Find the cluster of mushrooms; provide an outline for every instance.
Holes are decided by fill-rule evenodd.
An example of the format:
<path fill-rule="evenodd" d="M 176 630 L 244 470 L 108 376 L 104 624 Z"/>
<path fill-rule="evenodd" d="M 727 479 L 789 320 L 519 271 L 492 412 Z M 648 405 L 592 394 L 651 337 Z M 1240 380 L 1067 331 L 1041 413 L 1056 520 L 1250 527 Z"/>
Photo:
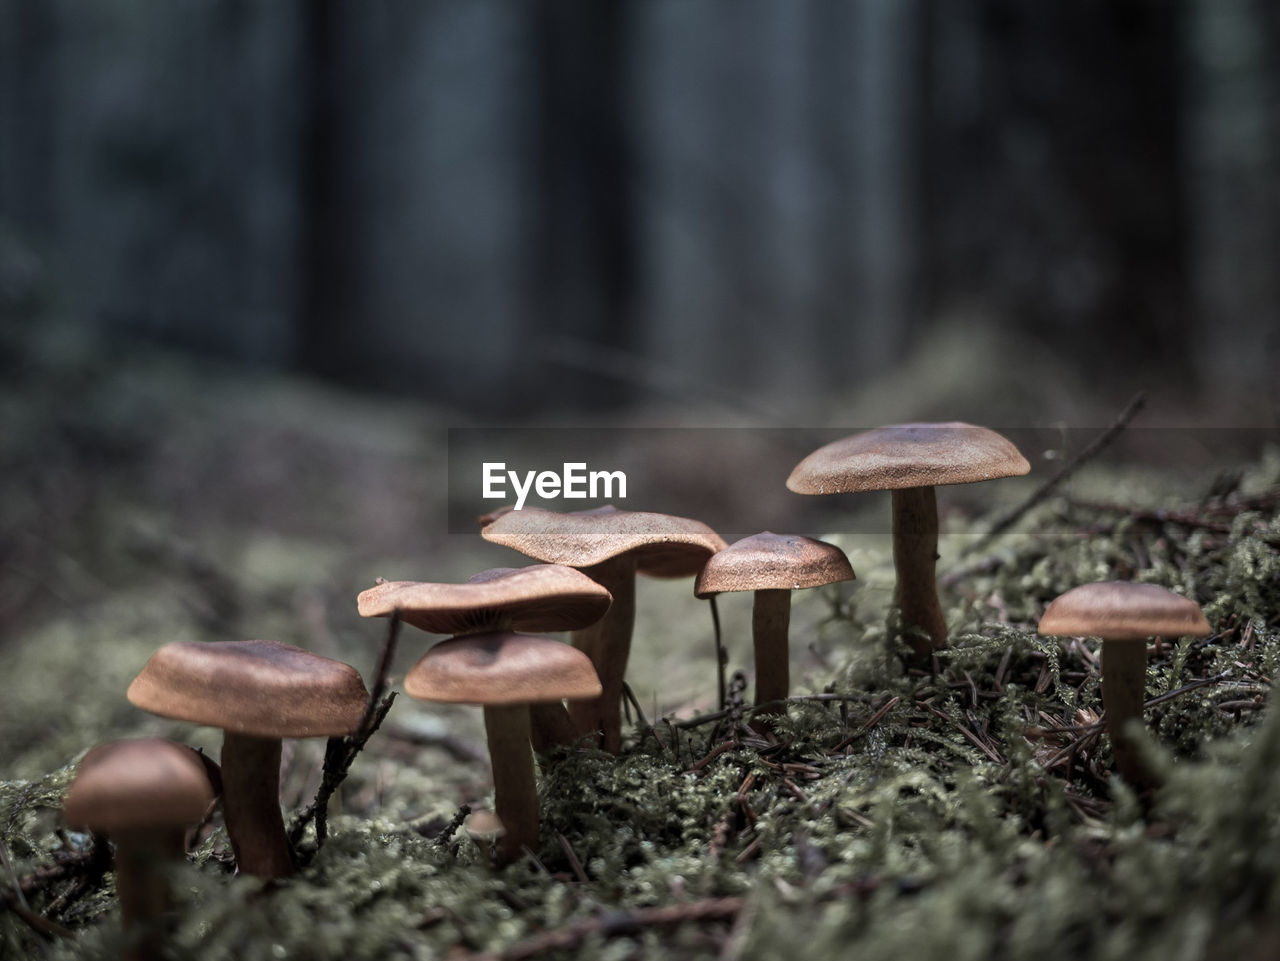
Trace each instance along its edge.
<path fill-rule="evenodd" d="M 493 771 L 495 814 L 501 825 L 492 858 L 504 864 L 537 847 L 539 827 L 533 755 L 560 745 L 590 744 L 616 754 L 621 748 L 621 699 L 635 611 L 635 577 L 694 577 L 697 597 L 752 590 L 757 714 L 782 711 L 789 692 L 787 637 L 791 591 L 849 580 L 855 575 L 840 548 L 805 536 L 761 533 L 728 545 L 706 525 L 686 518 L 605 508 L 575 513 L 506 509 L 482 518 L 482 537 L 539 560 L 534 566 L 485 570 L 464 583 L 382 582 L 358 595 L 362 616 L 396 616 L 424 632 L 451 636 L 431 648 L 403 679 L 404 692 L 417 699 L 482 705 Z M 287 878 L 296 868 L 278 803 L 281 738 L 346 736 L 360 725 L 370 697 L 359 674 L 349 665 L 285 644 L 257 640 L 168 644 L 155 653 L 127 691 L 132 704 L 159 715 L 225 730 L 219 767 L 185 746 L 153 739 L 104 744 L 86 755 L 64 805 L 67 825 L 109 835 L 114 842 L 119 899 L 126 925 L 165 911 L 167 894 L 151 865 L 184 851 L 184 835 L 220 797 L 225 825 L 239 871 L 267 879 Z M 899 425 L 863 432 L 824 446 L 799 463 L 786 485 L 801 494 L 893 491 L 893 553 L 902 637 L 917 660 L 947 645 L 947 631 L 935 584 L 938 527 L 934 487 L 1026 474 L 1030 466 L 1009 440 L 986 428 L 953 423 Z M 1074 588 L 1050 603 L 1039 625 L 1040 634 L 1102 637 L 1105 722 L 1121 776 L 1138 786 L 1151 782 L 1134 743 L 1144 699 L 1147 637 L 1205 636 L 1210 628 L 1195 603 L 1154 585 L 1104 581 Z M 539 634 L 571 631 L 571 645 Z"/>

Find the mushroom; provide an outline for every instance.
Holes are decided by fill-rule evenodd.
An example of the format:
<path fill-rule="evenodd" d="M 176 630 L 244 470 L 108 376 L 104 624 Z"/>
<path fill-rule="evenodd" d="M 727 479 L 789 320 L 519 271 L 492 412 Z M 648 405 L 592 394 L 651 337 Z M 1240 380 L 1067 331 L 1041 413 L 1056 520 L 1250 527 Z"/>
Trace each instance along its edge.
<path fill-rule="evenodd" d="M 1089 583 L 1069 590 L 1049 603 L 1038 625 L 1040 635 L 1092 636 L 1102 638 L 1102 689 L 1106 729 L 1111 741 L 1117 768 L 1127 782 L 1138 788 L 1150 787 L 1155 780 L 1140 758 L 1133 738 L 1124 730 L 1128 721 L 1142 718 L 1145 696 L 1147 637 L 1207 636 L 1211 629 L 1200 608 L 1193 601 L 1153 584 L 1118 581 Z"/>
<path fill-rule="evenodd" d="M 453 638 L 434 645 L 406 675 L 403 688 L 412 697 L 428 701 L 482 705 L 494 780 L 494 808 L 505 832 L 495 840 L 495 861 L 505 864 L 517 858 L 524 847 L 536 848 L 539 828 L 538 803 L 530 739 L 530 704 L 597 697 L 601 690 L 600 682 L 586 654 L 551 638 L 500 631 Z"/>
<path fill-rule="evenodd" d="M 155 738 L 112 742 L 97 746 L 84 756 L 64 802 L 63 819 L 69 827 L 106 835 L 114 842 L 117 895 L 126 932 L 140 926 L 147 927 L 136 940 L 128 956 L 143 961 L 161 957 L 160 934 L 153 923 L 170 909 L 170 896 L 162 865 L 183 858 L 187 828 L 200 822 L 215 795 L 200 758 L 192 749 Z"/>
<path fill-rule="evenodd" d="M 915 423 L 878 428 L 841 439 L 812 452 L 795 467 L 785 485 L 800 494 L 831 494 L 891 489 L 893 500 L 893 554 L 896 574 L 895 603 L 901 613 L 903 633 L 916 656 L 923 659 L 947 645 L 947 629 L 937 594 L 935 578 L 938 529 L 935 487 L 1026 474 L 1030 465 L 1011 442 L 992 430 L 959 422 L 945 423 Z"/>
<path fill-rule="evenodd" d="M 756 678 L 756 706 L 783 701 L 789 695 L 789 660 L 788 637 L 791 591 L 854 579 L 854 573 L 844 553 L 835 545 L 799 535 L 785 535 L 763 532 L 735 542 L 709 559 L 695 581 L 695 595 L 703 599 L 721 592 L 754 591 L 752 624 Z M 776 706 L 763 713 L 783 713 L 784 706 Z"/>
<path fill-rule="evenodd" d="M 397 610 L 402 620 L 423 631 L 458 636 L 496 631 L 555 632 L 582 628 L 599 621 L 611 605 L 611 594 L 593 579 L 572 568 L 548 563 L 519 568 L 495 568 L 479 572 L 463 584 L 402 581 L 384 582 L 359 594 L 357 602 L 361 616 L 389 616 Z M 570 745 L 579 737 L 562 702 L 548 701 L 531 706 L 533 748 L 541 753 L 557 745 Z"/>
<path fill-rule="evenodd" d="M 288 877 L 296 868 L 284 829 L 279 800 L 279 774 L 282 738 L 333 737 L 349 734 L 358 725 L 369 696 L 357 671 L 348 665 L 283 643 L 262 640 L 222 642 L 173 642 L 157 650 L 130 686 L 126 695 L 132 704 L 160 716 L 217 727 L 225 731 L 221 757 L 224 819 L 239 870 L 266 879 Z"/>
<path fill-rule="evenodd" d="M 534 508 L 496 512 L 483 518 L 482 536 L 489 541 L 511 547 L 538 560 L 575 567 L 608 589 L 614 601 L 609 611 L 598 623 L 572 633 L 572 643 L 590 657 L 603 687 L 599 698 L 570 705 L 569 712 L 580 735 L 598 731 L 602 748 L 616 754 L 621 746 L 621 699 L 634 622 L 636 573 L 666 578 L 695 576 L 708 557 L 727 546 L 722 538 L 700 521 L 657 513 L 623 511 L 607 506 L 584 512 L 560 513 Z"/>

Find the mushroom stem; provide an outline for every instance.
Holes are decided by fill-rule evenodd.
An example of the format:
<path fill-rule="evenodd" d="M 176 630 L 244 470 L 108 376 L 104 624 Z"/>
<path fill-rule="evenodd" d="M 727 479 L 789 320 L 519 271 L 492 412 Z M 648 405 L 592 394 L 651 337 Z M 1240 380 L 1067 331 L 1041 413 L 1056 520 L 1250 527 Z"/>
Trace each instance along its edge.
<path fill-rule="evenodd" d="M 936 650 L 947 647 L 947 631 L 936 588 L 936 571 L 938 527 L 936 500 L 934 486 L 892 490 L 893 525 L 893 553 L 896 575 L 895 602 L 901 613 L 902 627 L 907 642 L 917 658 L 926 659 Z M 927 637 L 920 637 L 921 630 Z"/>
<path fill-rule="evenodd" d="M 604 750 L 617 754 L 621 746 L 621 705 L 623 685 L 634 624 L 636 562 L 633 554 L 623 554 L 581 570 L 609 591 L 613 598 L 612 606 L 601 620 L 590 627 L 572 633 L 573 645 L 588 655 L 601 682 L 602 692 L 598 698 L 571 702 L 568 710 L 580 736 L 600 731 L 600 743 Z"/>
<path fill-rule="evenodd" d="M 1142 720 L 1145 697 L 1146 662 L 1146 641 L 1120 640 L 1104 640 L 1102 654 L 1102 694 L 1105 711 L 1105 724 L 1111 743 L 1117 769 L 1127 783 L 1140 790 L 1153 785 L 1153 776 L 1139 755 L 1136 743 L 1125 731 L 1126 724 L 1133 719 Z"/>
<path fill-rule="evenodd" d="M 493 774 L 495 812 L 506 831 L 496 845 L 495 860 L 505 865 L 519 857 L 524 848 L 537 849 L 539 822 L 537 793 L 530 739 L 530 712 L 527 705 L 485 705 L 484 718 Z"/>
<path fill-rule="evenodd" d="M 157 920 L 170 909 L 171 903 L 168 881 L 163 872 L 163 863 L 181 860 L 185 850 L 185 829 L 181 828 L 117 830 L 111 834 L 115 845 L 114 864 L 117 894 L 123 925 L 129 932 L 131 944 L 125 956 L 130 961 L 156 961 L 163 956 L 164 930 Z"/>
<path fill-rule="evenodd" d="M 223 814 L 238 868 L 241 872 L 267 879 L 290 877 L 295 869 L 291 850 L 286 837 L 279 801 L 279 774 L 281 755 L 281 740 L 229 732 L 225 734 L 221 759 L 223 787 Z"/>
<path fill-rule="evenodd" d="M 531 725 L 531 741 L 534 752 L 542 754 L 556 747 L 573 745 L 579 736 L 578 732 L 567 709 L 562 701 L 533 704 L 529 706 Z"/>
<path fill-rule="evenodd" d="M 791 600 L 791 591 L 784 589 L 762 589 L 754 592 L 753 613 L 753 637 L 756 678 L 756 705 L 785 700 L 789 693 L 789 654 L 788 635 Z M 785 705 L 778 704 L 757 712 L 764 714 L 785 714 Z"/>

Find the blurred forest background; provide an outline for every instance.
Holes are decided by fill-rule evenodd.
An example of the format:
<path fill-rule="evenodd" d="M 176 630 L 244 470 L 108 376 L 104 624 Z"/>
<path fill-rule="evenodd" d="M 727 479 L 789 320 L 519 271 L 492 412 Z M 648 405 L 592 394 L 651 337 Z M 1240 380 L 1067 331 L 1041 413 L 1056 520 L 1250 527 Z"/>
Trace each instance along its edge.
<path fill-rule="evenodd" d="M 31 360 L 22 345 L 52 328 L 111 353 L 162 346 L 226 370 L 278 372 L 439 403 L 459 417 L 507 421 L 687 405 L 754 423 L 832 423 L 858 415 L 990 417 L 1007 425 L 1114 412 L 1140 386 L 1167 396 L 1170 418 L 1270 428 L 1280 408 L 1280 8 L 1266 0 L 857 0 L 634 0 L 433 0 L 429 2 L 0 0 L 0 300 L 8 361 Z M 849 399 L 867 384 L 885 385 L 894 402 L 860 407 Z"/>

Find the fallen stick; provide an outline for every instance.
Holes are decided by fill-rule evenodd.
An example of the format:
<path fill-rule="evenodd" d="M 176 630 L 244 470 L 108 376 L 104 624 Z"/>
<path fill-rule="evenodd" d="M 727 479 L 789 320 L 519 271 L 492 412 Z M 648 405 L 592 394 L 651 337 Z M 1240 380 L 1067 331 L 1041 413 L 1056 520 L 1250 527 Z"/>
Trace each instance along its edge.
<path fill-rule="evenodd" d="M 361 721 L 352 734 L 342 738 L 331 738 L 327 744 L 321 783 L 314 798 L 295 819 L 288 832 L 289 845 L 297 846 L 308 823 L 315 821 L 317 849 L 322 846 L 327 836 L 327 808 L 330 798 L 345 779 L 352 764 L 371 736 L 377 731 L 390 709 L 396 697 L 395 691 L 384 696 L 387 686 L 387 677 L 397 641 L 400 623 L 398 612 L 393 612 L 375 673 L 375 677 Z"/>
<path fill-rule="evenodd" d="M 1044 500 L 1066 480 L 1105 449 L 1140 411 L 1145 404 L 1146 397 L 1145 392 L 1138 392 L 1111 425 L 1094 438 L 1089 444 L 1019 505 L 997 520 L 985 534 L 962 550 L 961 555 L 970 554 L 985 547 L 1011 527 L 1029 511 Z"/>

